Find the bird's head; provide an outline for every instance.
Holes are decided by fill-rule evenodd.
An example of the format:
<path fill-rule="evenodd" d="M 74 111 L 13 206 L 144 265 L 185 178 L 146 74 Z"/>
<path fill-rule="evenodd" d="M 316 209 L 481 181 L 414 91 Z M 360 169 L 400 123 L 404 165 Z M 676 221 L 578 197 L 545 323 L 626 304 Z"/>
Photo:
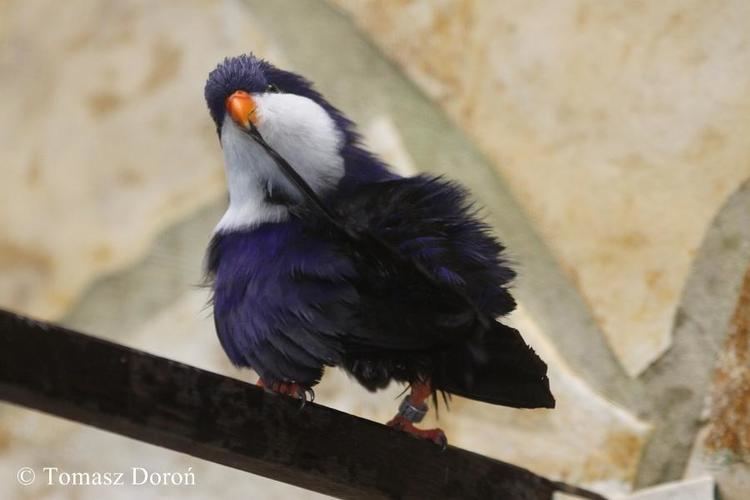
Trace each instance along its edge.
<path fill-rule="evenodd" d="M 325 100 L 306 79 L 294 73 L 278 69 L 269 63 L 249 54 L 226 59 L 210 73 L 205 88 L 205 96 L 210 113 L 216 125 L 223 151 L 230 197 L 230 207 L 216 230 L 239 228 L 265 222 L 282 220 L 286 215 L 286 207 L 281 201 L 298 200 L 300 195 L 289 183 L 265 151 L 247 132 L 254 126 L 268 144 L 286 159 L 319 195 L 333 190 L 344 175 L 344 163 L 342 151 L 346 145 L 356 141 L 351 122 Z"/>

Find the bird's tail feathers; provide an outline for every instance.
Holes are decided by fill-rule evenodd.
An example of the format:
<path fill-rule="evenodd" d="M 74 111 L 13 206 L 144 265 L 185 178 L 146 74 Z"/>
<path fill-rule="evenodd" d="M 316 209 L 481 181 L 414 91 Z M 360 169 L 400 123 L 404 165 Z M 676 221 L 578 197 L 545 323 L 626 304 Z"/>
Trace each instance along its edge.
<path fill-rule="evenodd" d="M 436 389 L 483 402 L 518 408 L 553 408 L 556 402 L 550 391 L 546 365 L 531 347 L 527 345 L 517 330 L 494 321 L 492 326 L 481 338 L 467 345 L 463 354 L 456 357 L 456 353 L 448 353 L 450 360 L 443 364 L 442 375 L 435 382 Z"/>

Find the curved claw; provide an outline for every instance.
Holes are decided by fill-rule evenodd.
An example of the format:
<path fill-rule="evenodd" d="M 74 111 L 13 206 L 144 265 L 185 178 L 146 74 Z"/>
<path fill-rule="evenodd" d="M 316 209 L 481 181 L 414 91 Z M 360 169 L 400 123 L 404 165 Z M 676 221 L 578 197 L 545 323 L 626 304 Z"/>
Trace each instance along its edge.
<path fill-rule="evenodd" d="M 305 389 L 299 386 L 295 386 L 295 397 L 300 400 L 300 410 L 304 408 L 307 402 Z"/>
<path fill-rule="evenodd" d="M 305 392 L 305 396 L 308 401 L 312 403 L 315 399 L 315 393 L 313 389 L 311 388 L 306 388 L 304 392 Z"/>
<path fill-rule="evenodd" d="M 307 388 L 302 387 L 297 385 L 297 393 L 296 397 L 301 400 L 300 410 L 304 408 L 307 402 L 313 402 L 315 398 L 315 394 L 312 388 L 307 387 Z"/>

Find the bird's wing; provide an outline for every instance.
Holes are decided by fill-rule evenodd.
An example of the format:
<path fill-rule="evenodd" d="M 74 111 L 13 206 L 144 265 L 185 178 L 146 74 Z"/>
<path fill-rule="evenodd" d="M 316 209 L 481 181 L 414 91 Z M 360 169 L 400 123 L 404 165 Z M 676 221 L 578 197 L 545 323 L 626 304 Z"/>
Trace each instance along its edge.
<path fill-rule="evenodd" d="M 331 218 L 318 217 L 316 213 L 297 215 L 309 225 L 317 225 L 312 231 L 338 243 L 337 247 L 350 258 L 356 270 L 355 285 L 360 295 L 359 321 L 364 327 L 347 335 L 348 343 L 366 349 L 421 350 L 462 343 L 481 336 L 489 327 L 494 315 L 507 313 L 514 308 L 513 299 L 504 287 L 513 278 L 513 273 L 504 263 L 500 254 L 502 247 L 490 236 L 486 226 L 473 215 L 464 192 L 454 184 L 438 178 L 419 177 L 411 179 L 399 179 L 372 184 L 333 201 Z"/>
<path fill-rule="evenodd" d="M 480 219 L 464 188 L 456 183 L 440 177 L 421 175 L 416 177 L 397 179 L 367 185 L 338 203 L 336 208 L 347 224 L 364 229 L 390 245 L 398 252 L 423 266 L 437 282 L 464 293 L 482 313 L 490 317 L 505 315 L 515 309 L 515 303 L 507 288 L 515 275 L 503 255 L 504 247 L 492 234 L 490 227 Z"/>

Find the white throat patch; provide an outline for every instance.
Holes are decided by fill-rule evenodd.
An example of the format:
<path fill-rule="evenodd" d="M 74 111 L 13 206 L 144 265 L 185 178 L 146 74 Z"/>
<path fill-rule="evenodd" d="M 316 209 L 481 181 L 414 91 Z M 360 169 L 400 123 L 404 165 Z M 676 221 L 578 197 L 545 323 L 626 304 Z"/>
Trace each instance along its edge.
<path fill-rule="evenodd" d="M 316 193 L 321 194 L 334 189 L 344 174 L 343 159 L 340 154 L 343 138 L 328 113 L 312 100 L 293 94 L 264 93 L 252 95 L 257 107 L 258 123 L 257 127 L 266 142 L 285 158 Z M 265 222 L 280 222 L 289 216 L 285 206 L 267 201 L 267 193 L 282 192 L 286 198 L 299 199 L 299 193 L 287 180 L 269 155 L 227 115 L 220 130 L 230 202 L 229 207 L 217 226 L 214 232 L 225 232 L 230 230 L 253 227 Z"/>

